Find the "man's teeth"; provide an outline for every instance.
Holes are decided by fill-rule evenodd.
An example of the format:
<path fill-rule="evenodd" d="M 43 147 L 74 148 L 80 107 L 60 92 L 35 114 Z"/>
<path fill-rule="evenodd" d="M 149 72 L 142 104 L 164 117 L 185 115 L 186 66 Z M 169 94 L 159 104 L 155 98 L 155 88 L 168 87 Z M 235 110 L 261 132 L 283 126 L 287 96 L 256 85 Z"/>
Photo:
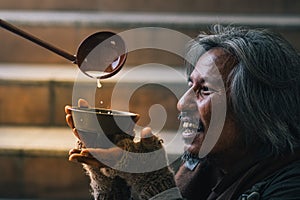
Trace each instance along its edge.
<path fill-rule="evenodd" d="M 196 129 L 186 128 L 185 128 L 182 133 L 182 138 L 183 138 L 185 143 L 187 144 L 191 144 L 196 136 L 197 136 L 198 132 L 197 134 Z"/>
<path fill-rule="evenodd" d="M 194 123 L 188 122 L 184 122 L 183 124 L 183 128 L 190 128 L 197 129 L 198 127 L 198 125 Z"/>

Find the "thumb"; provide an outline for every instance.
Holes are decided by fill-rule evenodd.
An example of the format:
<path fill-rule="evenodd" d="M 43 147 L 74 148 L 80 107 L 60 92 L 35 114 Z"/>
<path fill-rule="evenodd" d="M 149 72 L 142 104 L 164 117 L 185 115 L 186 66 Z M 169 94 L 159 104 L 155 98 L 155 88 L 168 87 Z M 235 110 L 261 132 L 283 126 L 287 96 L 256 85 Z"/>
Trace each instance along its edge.
<path fill-rule="evenodd" d="M 150 127 L 146 127 L 142 129 L 141 134 L 141 142 L 146 143 L 152 142 L 153 138 L 154 137 L 155 137 L 152 132 L 152 129 Z"/>
<path fill-rule="evenodd" d="M 84 99 L 79 99 L 78 102 L 78 107 L 88 108 L 89 107 L 89 103 Z"/>
<path fill-rule="evenodd" d="M 162 144 L 162 140 L 160 139 L 152 133 L 152 129 L 149 127 L 145 127 L 141 132 L 141 143 L 146 149 L 151 150 L 156 150 L 161 148 L 162 147 L 161 142 Z"/>

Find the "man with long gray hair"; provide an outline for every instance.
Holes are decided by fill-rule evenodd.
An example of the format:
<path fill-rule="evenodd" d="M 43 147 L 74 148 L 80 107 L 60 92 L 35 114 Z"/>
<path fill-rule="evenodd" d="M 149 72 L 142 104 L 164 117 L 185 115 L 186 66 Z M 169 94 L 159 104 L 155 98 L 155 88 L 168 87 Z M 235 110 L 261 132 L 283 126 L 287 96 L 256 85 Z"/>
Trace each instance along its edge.
<path fill-rule="evenodd" d="M 129 153 L 124 152 L 146 153 L 163 148 L 161 140 L 152 134 L 150 128 L 142 129 L 142 139 L 138 142 L 134 142 L 129 139 L 125 139 L 119 142 L 116 147 L 109 149 L 98 149 L 84 148 L 71 150 L 69 160 L 82 163 L 91 179 L 91 184 L 95 199 L 186 199 L 190 200 L 197 199 L 237 199 L 241 200 L 252 199 L 295 199 L 300 198 L 300 71 L 300 57 L 296 50 L 281 36 L 265 30 L 230 27 L 224 27 L 216 25 L 209 34 L 202 34 L 189 43 L 186 58 L 186 63 L 189 88 L 178 102 L 177 106 L 180 114 L 182 137 L 185 143 L 185 152 L 182 158 L 182 164 L 176 174 L 167 166 L 150 172 L 140 173 L 131 173 L 126 170 L 131 158 Z M 66 108 L 67 122 L 77 137 L 78 133 L 74 127 L 71 113 Z M 141 158 L 141 165 L 153 164 L 154 160 L 158 162 L 166 162 L 165 156 L 153 154 L 158 157 L 149 163 Z M 100 162 L 98 158 L 102 158 L 111 163 L 112 168 Z M 86 101 L 80 101 L 80 105 L 87 105 Z"/>

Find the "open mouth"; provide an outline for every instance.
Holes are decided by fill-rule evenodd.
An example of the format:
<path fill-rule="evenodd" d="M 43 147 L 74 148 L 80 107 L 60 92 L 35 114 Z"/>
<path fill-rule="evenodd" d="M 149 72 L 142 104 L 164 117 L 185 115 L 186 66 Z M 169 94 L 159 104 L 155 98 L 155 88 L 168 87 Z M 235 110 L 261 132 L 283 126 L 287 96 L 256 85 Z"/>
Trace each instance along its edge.
<path fill-rule="evenodd" d="M 182 129 L 181 134 L 182 132 L 182 137 L 185 143 L 187 144 L 191 144 L 193 142 L 194 138 L 201 134 L 204 134 L 204 128 L 203 123 L 199 120 L 198 119 L 196 123 L 195 120 L 183 119 L 181 119 L 182 123 Z"/>

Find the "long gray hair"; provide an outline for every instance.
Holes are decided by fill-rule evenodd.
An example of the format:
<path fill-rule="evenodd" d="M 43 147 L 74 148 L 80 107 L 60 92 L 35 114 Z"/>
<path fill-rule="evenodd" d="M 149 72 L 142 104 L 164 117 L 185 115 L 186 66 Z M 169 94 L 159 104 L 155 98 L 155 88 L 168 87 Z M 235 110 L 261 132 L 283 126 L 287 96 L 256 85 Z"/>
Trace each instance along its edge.
<path fill-rule="evenodd" d="M 229 80 L 230 94 L 229 103 L 232 107 L 237 121 L 241 129 L 246 146 L 261 144 L 261 151 L 266 155 L 276 155 L 281 154 L 287 151 L 291 151 L 300 146 L 300 57 L 296 50 L 280 35 L 261 29 L 251 29 L 232 27 L 224 27 L 220 25 L 215 25 L 209 34 L 201 34 L 189 44 L 187 54 L 188 60 L 192 62 L 187 64 L 189 74 L 193 67 L 192 67 L 203 53 L 208 50 L 215 47 L 221 47 L 233 54 L 239 62 L 231 72 Z"/>

